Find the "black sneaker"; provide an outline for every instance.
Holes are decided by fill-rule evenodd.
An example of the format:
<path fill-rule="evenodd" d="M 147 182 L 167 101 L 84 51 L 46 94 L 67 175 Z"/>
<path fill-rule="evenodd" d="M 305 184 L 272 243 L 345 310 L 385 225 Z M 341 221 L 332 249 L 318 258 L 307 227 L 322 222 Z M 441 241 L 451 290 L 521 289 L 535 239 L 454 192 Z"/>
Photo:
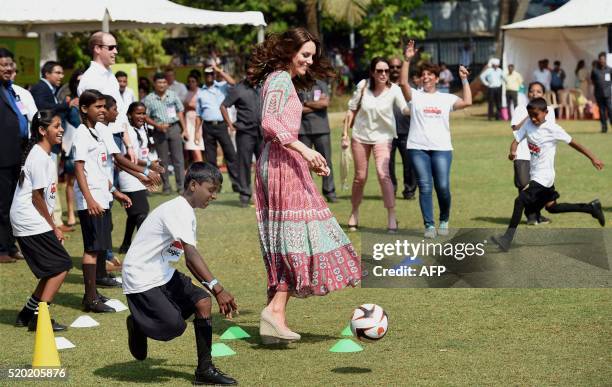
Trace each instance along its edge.
<path fill-rule="evenodd" d="M 596 199 L 589 203 L 592 209 L 591 211 L 592 217 L 598 220 L 600 225 L 603 227 L 605 226 L 605 217 L 600 201 Z"/>
<path fill-rule="evenodd" d="M 67 330 L 67 326 L 58 323 L 53 319 L 51 319 L 52 328 L 54 332 L 64 331 Z M 35 332 L 37 328 L 37 323 L 38 315 L 34 315 L 34 317 L 29 321 L 28 326 L 28 331 L 30 331 Z"/>
<path fill-rule="evenodd" d="M 24 314 L 25 313 L 20 312 L 17 317 L 14 326 L 17 327 L 27 327 L 30 322 L 33 319 L 34 315 L 33 313 L 28 315 Z"/>
<path fill-rule="evenodd" d="M 491 238 L 494 243 L 504 252 L 508 252 L 510 248 L 511 242 L 503 236 L 492 236 Z"/>
<path fill-rule="evenodd" d="M 113 308 L 105 304 L 101 299 L 98 298 L 90 302 L 85 301 L 84 299 L 83 305 L 83 309 L 85 312 L 104 313 L 113 313 L 117 311 Z"/>
<path fill-rule="evenodd" d="M 116 287 L 121 288 L 122 284 L 117 281 L 112 277 L 111 276 L 107 276 L 105 277 L 97 278 L 96 281 L 96 285 L 105 288 L 109 288 Z"/>
<path fill-rule="evenodd" d="M 219 370 L 212 364 L 208 368 L 204 370 L 200 370 L 196 369 L 195 374 L 195 378 L 193 382 L 194 385 L 235 385 L 239 383 L 233 378 L 225 374 Z"/>
<path fill-rule="evenodd" d="M 107 297 L 100 293 L 96 290 L 96 298 L 98 299 L 103 303 L 105 303 L 111 299 Z M 86 302 L 86 295 L 84 295 L 82 300 L 82 304 L 83 306 Z"/>
<path fill-rule="evenodd" d="M 543 224 L 548 224 L 552 223 L 552 220 L 543 216 L 540 215 L 537 220 L 537 223 L 538 225 Z"/>
<path fill-rule="evenodd" d="M 140 330 L 136 325 L 132 315 L 129 315 L 126 320 L 126 322 L 128 333 L 128 343 L 130 351 L 133 357 L 138 360 L 145 360 L 147 357 L 147 338 Z"/>

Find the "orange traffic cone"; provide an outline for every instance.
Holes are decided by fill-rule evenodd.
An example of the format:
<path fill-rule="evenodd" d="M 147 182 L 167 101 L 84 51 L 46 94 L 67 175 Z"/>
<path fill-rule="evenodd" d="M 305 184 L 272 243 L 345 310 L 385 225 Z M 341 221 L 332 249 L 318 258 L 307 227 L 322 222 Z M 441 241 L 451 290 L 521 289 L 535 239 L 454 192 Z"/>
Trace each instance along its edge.
<path fill-rule="evenodd" d="M 47 302 L 39 302 L 38 309 L 38 317 L 35 341 L 34 353 L 32 367 L 60 367 L 60 361 L 56 345 L 49 312 Z"/>

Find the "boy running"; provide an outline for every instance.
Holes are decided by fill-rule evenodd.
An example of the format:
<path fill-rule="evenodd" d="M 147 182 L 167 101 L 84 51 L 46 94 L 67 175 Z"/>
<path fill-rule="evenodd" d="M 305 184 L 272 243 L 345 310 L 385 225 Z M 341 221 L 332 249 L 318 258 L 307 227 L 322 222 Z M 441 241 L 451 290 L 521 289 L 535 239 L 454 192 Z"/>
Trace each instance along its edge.
<path fill-rule="evenodd" d="M 211 309 L 212 305 L 209 295 L 205 290 L 193 284 L 191 278 L 174 269 L 169 263 L 178 261 L 184 251 L 187 266 L 195 278 L 200 282 L 215 296 L 221 313 L 230 318 L 237 307 L 233 296 L 225 290 L 210 271 L 196 248 L 196 223 L 195 208 L 205 208 L 214 200 L 222 185 L 222 176 L 217 168 L 208 163 L 194 162 L 186 172 L 183 194 L 161 205 L 151 212 L 141 226 L 124 259 L 122 272 L 123 286 L 131 313 L 127 318 L 128 340 L 130 351 L 137 360 L 144 360 L 147 356 L 147 338 L 163 341 L 168 341 L 182 335 L 186 328 L 185 320 L 195 313 L 194 323 L 198 360 L 194 384 L 219 384 L 224 385 L 237 384 L 236 380 L 219 371 L 211 362 L 212 328 Z"/>
<path fill-rule="evenodd" d="M 598 199 L 585 203 L 574 204 L 570 203 L 557 203 L 556 201 L 560 196 L 553 185 L 555 176 L 554 163 L 557 141 L 563 141 L 590 159 L 597 170 L 603 170 L 604 163 L 585 147 L 574 141 L 568 133 L 558 125 L 546 120 L 547 108 L 546 101 L 542 98 L 534 98 L 527 106 L 529 119 L 517 127 L 514 133 L 515 138 L 511 145 L 509 159 L 513 161 L 516 156 L 518 143 L 526 137 L 531 156 L 530 165 L 530 182 L 520 193 L 515 200 L 513 214 L 508 228 L 504 235 L 492 237 L 493 241 L 504 251 L 508 251 L 521 218 L 522 211 L 527 208 L 528 213 L 534 213 L 544 208 L 551 213 L 581 212 L 590 214 L 599 221 L 601 226 L 605 226 L 605 219 L 601 204 Z"/>

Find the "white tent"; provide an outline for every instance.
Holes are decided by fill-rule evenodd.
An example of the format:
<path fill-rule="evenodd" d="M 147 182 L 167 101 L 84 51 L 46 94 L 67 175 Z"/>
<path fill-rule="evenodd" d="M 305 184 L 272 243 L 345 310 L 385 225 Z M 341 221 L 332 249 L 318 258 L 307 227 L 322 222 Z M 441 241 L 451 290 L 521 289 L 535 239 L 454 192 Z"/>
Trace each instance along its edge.
<path fill-rule="evenodd" d="M 608 29 L 612 22 L 612 0 L 571 0 L 566 4 L 554 11 L 540 16 L 504 26 L 503 65 L 514 64 L 517 71 L 522 74 L 526 82 L 532 81 L 532 73 L 537 67 L 538 61 L 545 58 L 549 59 L 551 63 L 556 60 L 560 61 L 567 75 L 565 82 L 565 87 L 574 87 L 575 77 L 574 72 L 577 62 L 581 59 L 585 60 L 587 68 L 591 68 L 591 61 L 596 59 L 598 52 L 608 52 Z"/>
<path fill-rule="evenodd" d="M 166 0 L 12 0 L 3 0 L 2 9 L 0 13 L 0 26 L 16 29 L 24 35 L 30 32 L 39 33 L 41 38 L 41 59 L 51 59 L 49 54 L 55 51 L 53 35 L 56 32 L 66 32 L 123 29 L 189 27 L 224 25 L 251 25 L 259 28 L 259 39 L 263 41 L 263 28 L 266 24 L 262 12 L 225 12 L 205 10 L 183 6 Z"/>

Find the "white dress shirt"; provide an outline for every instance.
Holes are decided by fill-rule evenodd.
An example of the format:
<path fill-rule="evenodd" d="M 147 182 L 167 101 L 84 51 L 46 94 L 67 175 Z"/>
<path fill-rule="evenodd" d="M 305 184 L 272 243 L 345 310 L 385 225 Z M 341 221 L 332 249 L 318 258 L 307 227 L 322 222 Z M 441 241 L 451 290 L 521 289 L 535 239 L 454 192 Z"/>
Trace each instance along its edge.
<path fill-rule="evenodd" d="M 119 114 L 115 123 L 111 123 L 109 126 L 113 133 L 122 133 L 128 128 L 127 109 L 120 94 L 118 81 L 110 68 L 106 68 L 100 64 L 92 61 L 89 67 L 82 76 L 77 89 L 79 97 L 84 90 L 93 89 L 97 90 L 103 94 L 112 96 L 116 101 Z"/>

